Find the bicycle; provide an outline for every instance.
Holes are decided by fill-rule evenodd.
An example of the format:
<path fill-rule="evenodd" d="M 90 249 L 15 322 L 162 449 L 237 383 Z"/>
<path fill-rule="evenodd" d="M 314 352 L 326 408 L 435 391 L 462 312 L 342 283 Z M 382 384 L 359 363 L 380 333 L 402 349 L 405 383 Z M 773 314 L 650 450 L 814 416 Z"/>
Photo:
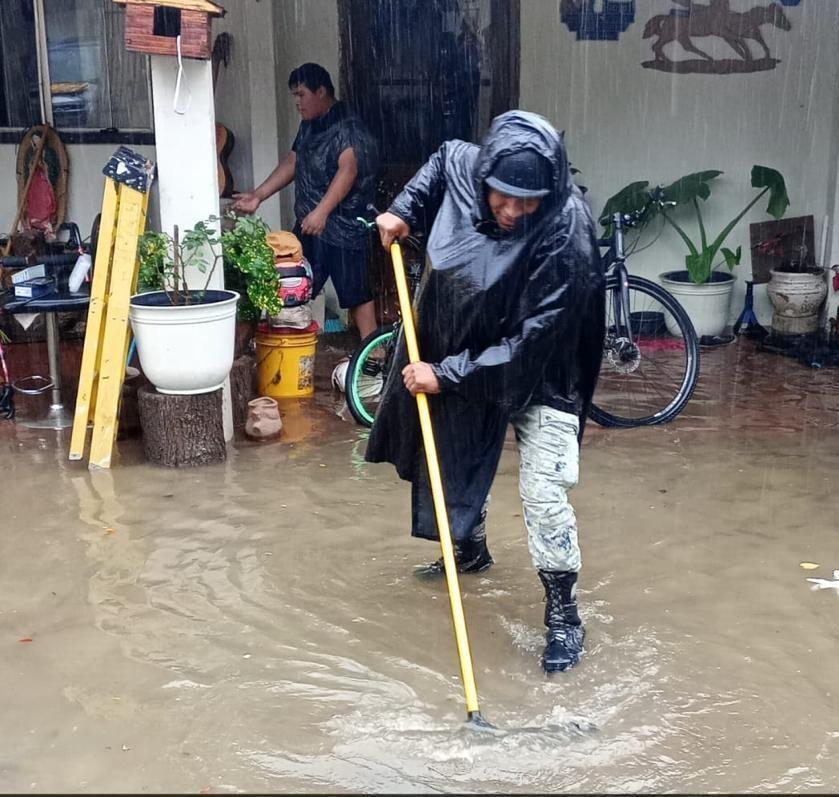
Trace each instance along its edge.
<path fill-rule="evenodd" d="M 653 192 L 645 208 L 632 214 L 613 216 L 611 235 L 598 241 L 599 246 L 608 248 L 605 258 L 606 279 L 606 320 L 603 356 L 599 381 L 588 416 L 602 426 L 627 428 L 665 423 L 676 417 L 692 396 L 699 374 L 699 345 L 693 325 L 679 302 L 663 288 L 649 280 L 627 273 L 623 231 L 644 221 L 653 202 L 662 202 L 660 192 Z M 402 322 L 380 326 L 362 341 L 350 359 L 345 378 L 345 394 L 349 410 L 356 421 L 365 426 L 372 426 L 378 401 L 386 381 Z M 408 274 L 412 294 L 419 283 L 422 265 L 412 264 Z M 375 229 L 375 222 L 359 219 L 369 229 Z"/>
<path fill-rule="evenodd" d="M 644 222 L 653 204 L 664 205 L 661 187 L 652 191 L 644 208 L 631 214 L 614 214 L 611 219 L 612 235 L 597 241 L 600 246 L 608 248 L 605 256 L 606 282 L 606 325 L 603 356 L 599 380 L 588 415 L 601 426 L 627 428 L 665 423 L 675 418 L 689 401 L 698 380 L 700 357 L 698 339 L 692 323 L 679 302 L 655 282 L 627 273 L 623 231 Z"/>
<path fill-rule="evenodd" d="M 346 401 L 351 414 L 357 422 L 368 427 L 372 426 L 377 406 L 389 371 L 401 328 L 401 312 L 400 317 L 395 323 L 382 325 L 363 339 L 352 355 L 348 364 L 344 382 Z M 406 268 L 411 295 L 415 294 L 422 275 L 422 264 L 408 261 Z M 375 222 L 360 217 L 356 220 L 371 231 L 377 230 Z M 422 249 L 416 237 L 408 236 L 404 241 L 417 251 Z"/>

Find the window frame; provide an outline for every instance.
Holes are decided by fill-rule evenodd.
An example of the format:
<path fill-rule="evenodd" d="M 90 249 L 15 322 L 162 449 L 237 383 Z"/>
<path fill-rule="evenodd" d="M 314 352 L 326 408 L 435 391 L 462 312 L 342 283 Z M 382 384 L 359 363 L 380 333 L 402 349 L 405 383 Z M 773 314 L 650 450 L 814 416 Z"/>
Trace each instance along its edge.
<path fill-rule="evenodd" d="M 107 128 L 101 129 L 91 128 L 56 128 L 65 144 L 120 144 L 155 145 L 155 136 L 153 128 Z M 34 13 L 36 58 L 38 72 L 37 76 L 41 114 L 40 122 L 54 127 L 51 85 L 49 73 L 47 34 L 44 0 L 32 0 Z M 23 133 L 28 127 L 0 127 L 0 143 L 18 143 Z M 147 95 L 153 123 L 153 103 L 149 55 L 145 57 L 149 67 L 147 71 Z M 111 0 L 99 0 L 100 4 Z"/>

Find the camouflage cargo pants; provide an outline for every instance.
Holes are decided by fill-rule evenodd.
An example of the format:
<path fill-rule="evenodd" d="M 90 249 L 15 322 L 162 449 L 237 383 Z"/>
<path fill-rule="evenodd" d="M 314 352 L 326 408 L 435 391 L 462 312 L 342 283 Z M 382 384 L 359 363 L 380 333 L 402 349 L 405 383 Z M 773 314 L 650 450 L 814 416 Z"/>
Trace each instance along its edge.
<path fill-rule="evenodd" d="M 581 563 L 575 512 L 568 499 L 568 491 L 577 484 L 579 472 L 579 448 L 577 438 L 579 422 L 576 416 L 544 406 L 533 406 L 513 416 L 511 422 L 515 431 L 520 457 L 519 485 L 528 537 L 528 544 L 534 566 L 538 569 L 553 571 L 580 571 Z M 479 521 L 470 538 L 476 542 L 486 538 L 486 516 L 489 500 L 488 495 Z"/>
<path fill-rule="evenodd" d="M 511 418 L 517 439 L 520 458 L 519 486 L 532 561 L 537 569 L 553 571 L 580 571 L 581 563 L 575 512 L 568 499 L 568 491 L 578 483 L 579 474 L 578 417 L 544 406 L 531 406 Z"/>

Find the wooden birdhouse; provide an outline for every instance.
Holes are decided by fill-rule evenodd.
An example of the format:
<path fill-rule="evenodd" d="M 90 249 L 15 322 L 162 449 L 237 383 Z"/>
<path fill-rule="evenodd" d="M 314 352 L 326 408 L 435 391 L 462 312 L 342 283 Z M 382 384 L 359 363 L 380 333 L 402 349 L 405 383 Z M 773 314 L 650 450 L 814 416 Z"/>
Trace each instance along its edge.
<path fill-rule="evenodd" d="M 183 57 L 208 60 L 211 56 L 211 18 L 224 16 L 225 8 L 209 0 L 114 0 L 117 4 L 126 5 L 125 34 L 126 48 L 131 51 L 160 55 L 177 55 L 177 40 L 180 35 L 180 49 Z"/>

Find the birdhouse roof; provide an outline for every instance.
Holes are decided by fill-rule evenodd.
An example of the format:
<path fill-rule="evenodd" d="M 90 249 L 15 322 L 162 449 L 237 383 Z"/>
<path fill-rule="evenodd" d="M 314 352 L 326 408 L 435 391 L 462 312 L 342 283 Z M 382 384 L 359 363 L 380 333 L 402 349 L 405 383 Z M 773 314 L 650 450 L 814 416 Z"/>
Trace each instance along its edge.
<path fill-rule="evenodd" d="M 224 16 L 226 12 L 222 6 L 210 0 L 114 0 L 114 2 L 124 5 L 142 5 L 161 6 L 208 13 L 213 16 Z"/>

